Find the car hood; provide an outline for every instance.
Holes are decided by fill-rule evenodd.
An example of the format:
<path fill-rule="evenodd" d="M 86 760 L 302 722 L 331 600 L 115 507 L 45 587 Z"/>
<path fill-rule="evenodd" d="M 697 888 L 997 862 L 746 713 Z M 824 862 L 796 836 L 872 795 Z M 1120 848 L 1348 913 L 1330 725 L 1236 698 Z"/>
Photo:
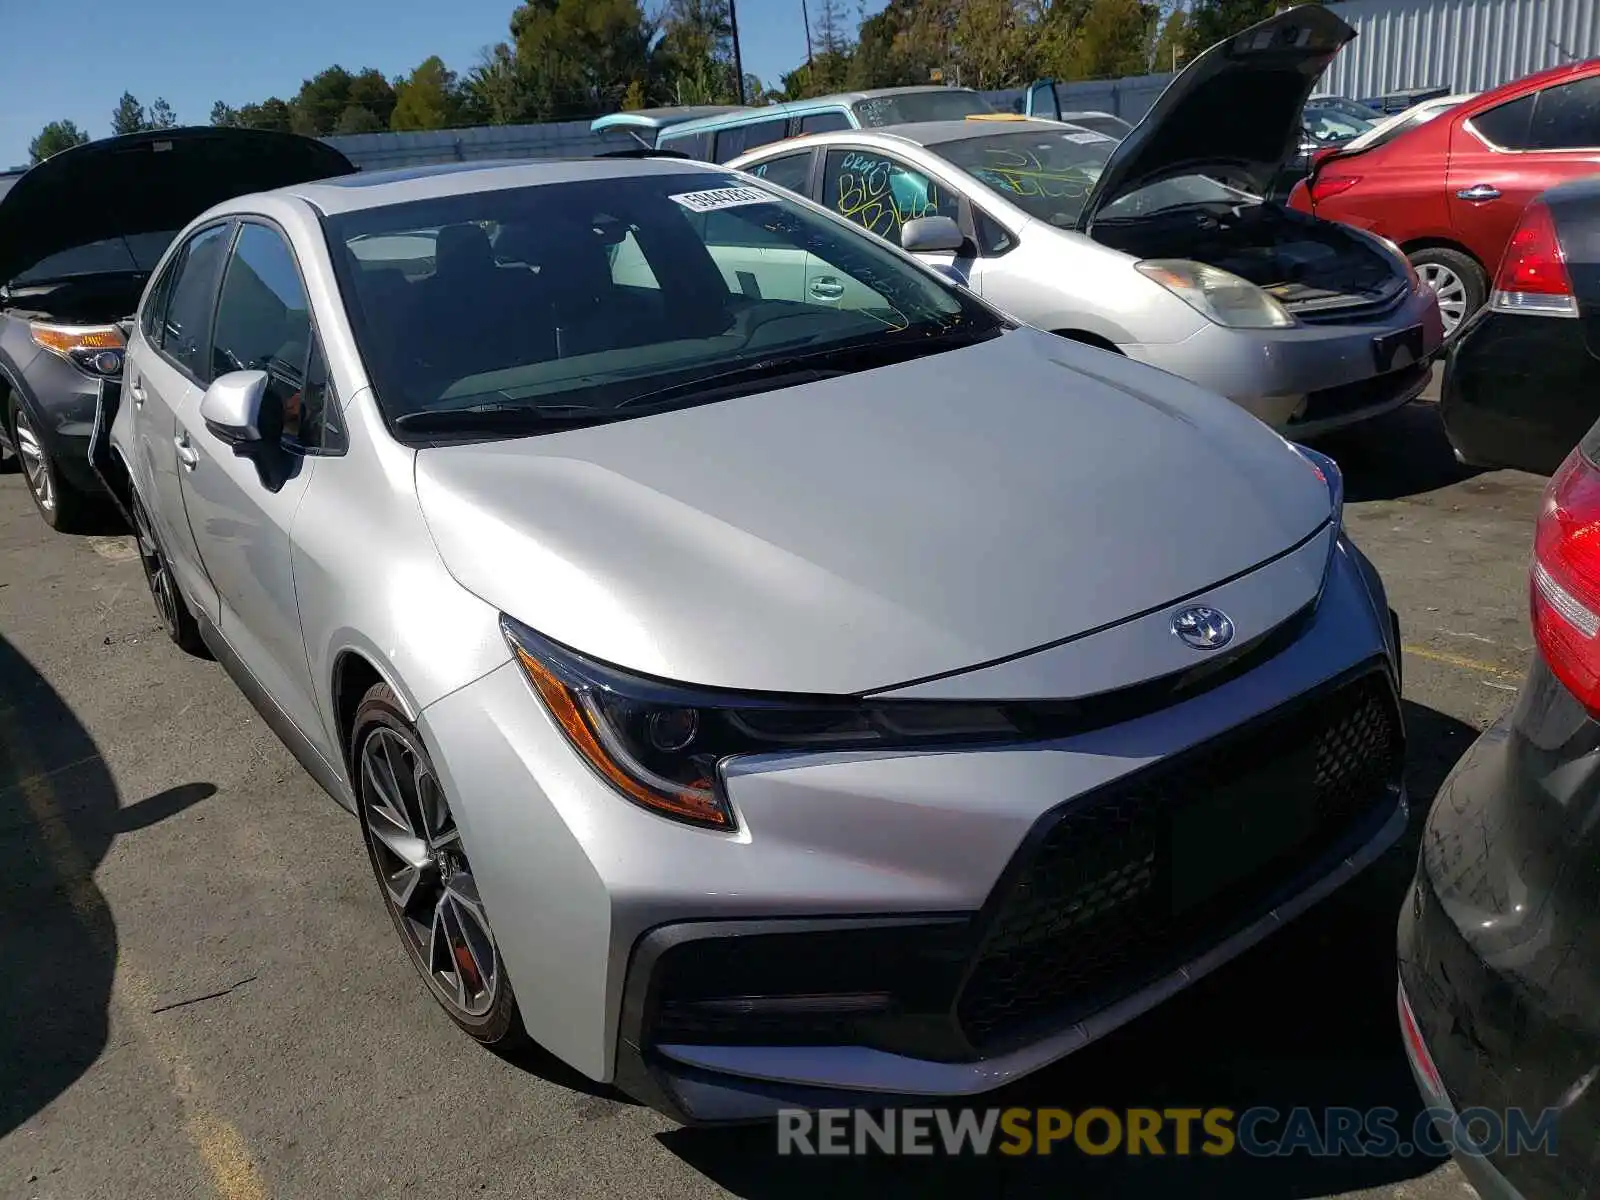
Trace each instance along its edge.
<path fill-rule="evenodd" d="M 0 198 L 0 282 L 10 281 L 50 255 L 102 239 L 180 229 L 211 206 L 236 196 L 355 171 L 343 153 L 320 141 L 291 134 L 239 128 L 189 127 L 115 137 L 91 142 L 56 154 L 24 173 Z"/>
<path fill-rule="evenodd" d="M 445 566 L 466 589 L 557 642 L 634 672 L 708 687 L 853 695 L 977 666 L 1119 623 L 1227 580 L 1296 546 L 1328 521 L 1327 488 L 1289 444 L 1230 402 L 1153 368 L 1026 328 L 908 363 L 607 425 L 525 438 L 421 449 L 415 467 L 419 502 Z M 1306 598 L 1285 599 L 1285 619 Z"/>
<path fill-rule="evenodd" d="M 1356 36 L 1355 31 L 1326 7 L 1308 3 L 1282 12 L 1208 48 L 1172 80 L 1144 117 L 1111 154 L 1079 217 L 1078 228 L 1086 233 L 1100 210 L 1133 191 L 1172 176 L 1225 170 L 1233 182 L 1248 183 L 1252 191 L 1265 195 L 1282 164 L 1298 149 L 1302 134 L 1301 112 L 1317 80 L 1338 50 Z"/>

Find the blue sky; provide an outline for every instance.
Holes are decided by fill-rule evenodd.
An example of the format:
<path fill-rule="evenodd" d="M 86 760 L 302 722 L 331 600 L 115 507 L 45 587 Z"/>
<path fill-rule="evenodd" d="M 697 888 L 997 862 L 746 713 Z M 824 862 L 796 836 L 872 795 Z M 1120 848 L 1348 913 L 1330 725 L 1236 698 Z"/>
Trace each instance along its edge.
<path fill-rule="evenodd" d="M 29 140 L 50 120 L 73 119 L 93 137 L 108 136 L 111 111 L 125 89 L 147 105 L 164 95 L 183 123 L 206 124 L 213 101 L 221 99 L 235 106 L 275 95 L 289 99 L 304 79 L 335 62 L 353 70 L 373 65 L 392 78 L 436 52 L 456 71 L 471 69 L 481 47 L 506 38 L 515 0 L 453 0 L 448 4 L 399 4 L 383 0 L 147 0 L 111 26 L 92 21 L 64 24 L 55 6 L 0 0 L 6 43 L 15 50 L 35 47 L 39 54 L 12 53 L 0 75 L 0 167 L 26 164 Z M 771 83 L 805 58 L 801 0 L 737 0 L 744 68 Z M 856 0 L 841 0 L 837 8 L 854 24 L 862 9 Z M 884 0 L 865 0 L 867 13 L 881 8 Z M 66 52 L 63 35 L 76 43 L 77 51 Z M 819 0 L 808 0 L 815 20 Z"/>

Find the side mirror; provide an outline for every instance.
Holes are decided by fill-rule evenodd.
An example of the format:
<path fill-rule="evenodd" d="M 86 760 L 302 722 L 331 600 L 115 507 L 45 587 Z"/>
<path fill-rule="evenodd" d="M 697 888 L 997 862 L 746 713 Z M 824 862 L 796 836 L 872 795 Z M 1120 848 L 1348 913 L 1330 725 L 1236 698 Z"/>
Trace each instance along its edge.
<path fill-rule="evenodd" d="M 208 430 L 221 441 L 241 450 L 263 441 L 262 410 L 268 379 L 267 372 L 260 370 L 242 370 L 227 373 L 214 380 L 203 395 L 200 406 L 200 414 Z"/>
<path fill-rule="evenodd" d="M 905 224 L 901 232 L 901 244 L 903 249 L 911 253 L 958 253 L 966 243 L 966 239 L 954 220 L 946 216 L 929 216 L 915 219 Z"/>

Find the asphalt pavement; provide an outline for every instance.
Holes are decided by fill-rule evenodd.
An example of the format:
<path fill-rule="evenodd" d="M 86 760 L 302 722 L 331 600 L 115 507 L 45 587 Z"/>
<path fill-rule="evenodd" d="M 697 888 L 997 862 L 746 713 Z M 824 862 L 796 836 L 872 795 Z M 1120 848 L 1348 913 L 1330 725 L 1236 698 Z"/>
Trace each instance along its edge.
<path fill-rule="evenodd" d="M 1472 1195 L 1453 1167 L 1420 1158 L 1167 1159 L 1062 1155 L 1024 1160 L 779 1160 L 771 1129 L 683 1130 L 539 1057 L 508 1062 L 469 1043 L 434 1007 L 404 956 L 376 892 L 354 822 L 307 778 L 214 663 L 184 656 L 160 633 L 130 540 L 110 527 L 99 536 L 56 536 L 37 519 L 18 475 L 0 479 L 0 1195 L 51 1200 L 436 1196 L 533 1197 L 991 1197 L 1455 1198 Z M 1349 529 L 1382 570 L 1403 623 L 1413 834 L 1380 864 L 1264 945 L 1139 1021 L 1015 1089 L 999 1101 L 1065 1107 L 1278 1106 L 1419 1107 L 1394 1025 L 1394 918 L 1412 866 L 1417 821 L 1451 763 L 1512 698 L 1530 649 L 1526 617 L 1526 558 L 1541 479 L 1509 472 L 1473 474 L 1454 465 L 1430 405 L 1414 405 L 1327 445 L 1347 472 Z"/>

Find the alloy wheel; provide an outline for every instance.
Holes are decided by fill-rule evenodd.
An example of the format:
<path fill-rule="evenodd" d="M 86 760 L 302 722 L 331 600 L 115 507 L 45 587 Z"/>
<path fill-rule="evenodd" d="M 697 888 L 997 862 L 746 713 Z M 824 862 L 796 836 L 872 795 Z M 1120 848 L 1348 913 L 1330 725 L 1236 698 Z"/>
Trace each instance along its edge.
<path fill-rule="evenodd" d="M 48 513 L 54 511 L 56 504 L 55 490 L 47 454 L 31 426 L 25 413 L 18 411 L 15 420 L 15 439 L 17 448 L 30 489 L 33 493 L 41 510 Z"/>
<path fill-rule="evenodd" d="M 1443 264 L 1430 262 L 1421 264 L 1416 268 L 1420 279 L 1435 292 L 1440 310 L 1444 332 L 1448 337 L 1467 316 L 1468 293 L 1465 281 L 1454 271 Z"/>
<path fill-rule="evenodd" d="M 179 601 L 172 573 L 159 544 L 150 529 L 147 515 L 142 505 L 135 500 L 133 508 L 137 548 L 157 613 L 170 635 L 177 639 L 179 627 Z"/>
<path fill-rule="evenodd" d="M 366 828 L 386 900 L 435 994 L 448 1009 L 467 1019 L 480 1019 L 494 1007 L 502 981 L 498 953 L 453 814 L 431 767 L 405 734 L 387 725 L 371 731 L 360 749 L 361 793 Z"/>

